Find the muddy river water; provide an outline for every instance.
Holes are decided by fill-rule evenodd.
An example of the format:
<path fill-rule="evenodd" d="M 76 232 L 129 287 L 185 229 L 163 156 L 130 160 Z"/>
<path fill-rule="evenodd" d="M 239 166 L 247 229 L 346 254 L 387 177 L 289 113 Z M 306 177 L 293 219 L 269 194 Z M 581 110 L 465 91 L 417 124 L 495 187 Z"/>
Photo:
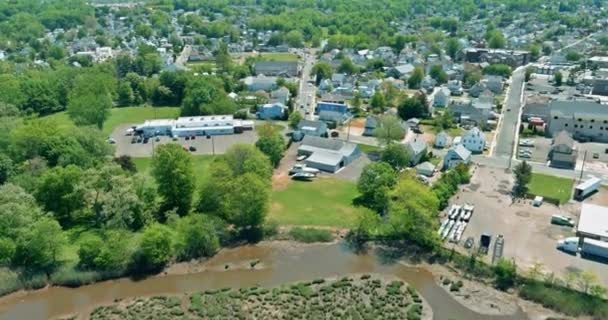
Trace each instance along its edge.
<path fill-rule="evenodd" d="M 173 274 L 136 280 L 126 278 L 103 282 L 78 288 L 55 287 L 23 294 L 15 294 L 0 299 L 0 319 L 45 319 L 62 315 L 77 313 L 85 315 L 98 305 L 109 304 L 118 299 L 165 294 L 176 295 L 213 288 L 248 286 L 256 284 L 267 286 L 274 286 L 284 283 L 326 277 L 342 276 L 352 273 L 377 273 L 397 276 L 415 287 L 429 303 L 437 320 L 511 320 L 528 319 L 520 309 L 516 314 L 508 316 L 492 316 L 478 314 L 468 309 L 455 300 L 443 289 L 436 284 L 431 273 L 425 269 L 414 267 L 408 267 L 390 260 L 376 252 L 355 253 L 344 244 L 300 246 L 291 247 L 283 246 L 247 246 L 224 250 L 203 265 L 203 269 L 193 273 Z M 256 260 L 261 261 L 254 271 L 250 268 L 249 262 Z"/>

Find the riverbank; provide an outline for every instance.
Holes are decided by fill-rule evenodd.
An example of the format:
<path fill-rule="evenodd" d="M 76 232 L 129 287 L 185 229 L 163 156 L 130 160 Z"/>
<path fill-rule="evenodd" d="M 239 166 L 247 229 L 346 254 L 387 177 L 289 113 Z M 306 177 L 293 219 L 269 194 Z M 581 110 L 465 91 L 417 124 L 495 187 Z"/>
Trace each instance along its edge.
<path fill-rule="evenodd" d="M 46 319 L 69 314 L 90 314 L 97 306 L 113 304 L 117 300 L 128 300 L 159 295 L 167 296 L 226 288 L 239 288 L 251 286 L 271 287 L 314 279 L 335 279 L 354 274 L 371 274 L 397 278 L 416 288 L 428 303 L 422 307 L 431 311 L 438 320 L 452 318 L 474 320 L 498 319 L 503 320 L 518 320 L 526 318 L 518 305 L 527 308 L 520 300 L 513 301 L 497 299 L 490 301 L 499 307 L 494 310 L 480 308 L 480 302 L 488 297 L 491 287 L 472 282 L 463 285 L 464 290 L 470 290 L 468 298 L 458 297 L 437 283 L 437 279 L 448 274 L 449 270 L 439 265 L 427 265 L 420 263 L 407 264 L 401 260 L 385 260 L 378 247 L 371 247 L 366 251 L 354 251 L 346 243 L 304 244 L 291 241 L 270 241 L 257 244 L 223 249 L 215 256 L 207 260 L 171 265 L 160 274 L 143 279 L 122 278 L 71 289 L 63 287 L 54 287 L 33 291 L 22 291 L 0 299 L 0 319 Z M 456 279 L 456 275 L 450 274 L 451 278 Z"/>

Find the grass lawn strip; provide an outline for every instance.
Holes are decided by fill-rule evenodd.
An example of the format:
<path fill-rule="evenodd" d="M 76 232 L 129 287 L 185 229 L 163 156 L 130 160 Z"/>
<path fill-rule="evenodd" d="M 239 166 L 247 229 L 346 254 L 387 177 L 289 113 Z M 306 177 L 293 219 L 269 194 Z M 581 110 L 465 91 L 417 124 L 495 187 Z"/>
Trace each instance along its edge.
<path fill-rule="evenodd" d="M 532 176 L 531 181 L 528 186 L 529 194 L 550 198 L 558 200 L 560 204 L 565 203 L 570 200 L 574 181 L 571 179 L 558 177 L 535 173 L 533 173 Z"/>

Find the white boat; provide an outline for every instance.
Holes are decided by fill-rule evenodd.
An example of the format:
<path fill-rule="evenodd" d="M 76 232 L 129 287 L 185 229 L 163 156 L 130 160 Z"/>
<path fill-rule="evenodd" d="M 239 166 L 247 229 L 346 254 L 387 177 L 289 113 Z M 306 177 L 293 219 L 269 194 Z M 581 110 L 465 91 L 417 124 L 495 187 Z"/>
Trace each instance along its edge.
<path fill-rule="evenodd" d="M 454 205 L 453 204 L 449 217 L 452 220 L 457 220 L 461 212 L 462 206 Z"/>
<path fill-rule="evenodd" d="M 450 220 L 449 219 L 445 219 L 442 223 L 438 231 L 438 235 L 440 235 L 441 236 L 444 230 L 447 226 Z"/>
<path fill-rule="evenodd" d="M 461 218 L 461 219 L 467 222 L 471 219 L 474 210 L 474 206 L 472 205 L 465 205 L 463 211 L 464 209 L 464 213 Z"/>
<path fill-rule="evenodd" d="M 443 230 L 441 237 L 443 239 L 447 238 L 449 234 L 455 223 L 455 221 L 453 220 L 449 220 L 447 227 Z"/>

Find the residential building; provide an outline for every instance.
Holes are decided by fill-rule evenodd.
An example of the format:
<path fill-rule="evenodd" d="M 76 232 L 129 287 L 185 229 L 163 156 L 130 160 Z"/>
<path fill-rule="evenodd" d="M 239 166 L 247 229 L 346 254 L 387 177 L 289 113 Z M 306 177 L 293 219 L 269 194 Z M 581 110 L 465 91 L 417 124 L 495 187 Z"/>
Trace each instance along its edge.
<path fill-rule="evenodd" d="M 374 136 L 374 132 L 378 125 L 378 119 L 377 117 L 372 115 L 367 115 L 364 127 L 363 136 Z"/>
<path fill-rule="evenodd" d="M 434 175 L 436 167 L 435 165 L 427 161 L 417 165 L 415 168 L 416 172 L 416 174 L 421 175 L 428 177 L 432 177 Z"/>
<path fill-rule="evenodd" d="M 270 94 L 270 99 L 269 103 L 276 103 L 287 104 L 287 101 L 288 103 L 290 97 L 290 93 L 289 89 L 283 86 L 273 91 Z"/>
<path fill-rule="evenodd" d="M 254 71 L 256 75 L 274 76 L 291 77 L 295 77 L 299 75 L 300 71 L 300 64 L 296 61 L 257 61 L 254 66 Z"/>
<path fill-rule="evenodd" d="M 474 102 L 470 100 L 459 100 L 450 102 L 449 108 L 453 115 L 456 122 L 462 125 L 468 125 L 477 126 L 483 128 L 487 128 L 488 124 L 488 120 L 492 118 L 492 104 L 483 101 L 475 100 Z"/>
<path fill-rule="evenodd" d="M 574 141 L 570 134 L 567 131 L 563 130 L 556 134 L 553 140 L 549 154 L 550 165 L 554 167 L 571 169 L 575 167 L 576 163 L 577 155 L 577 151 L 574 145 Z"/>
<path fill-rule="evenodd" d="M 410 157 L 410 164 L 414 166 L 418 164 L 421 160 L 427 153 L 427 146 L 425 142 L 420 139 L 416 139 L 414 140 L 409 142 L 405 144 L 406 150 L 407 152 Z"/>
<path fill-rule="evenodd" d="M 390 68 L 387 72 L 387 74 L 396 78 L 400 78 L 407 77 L 414 71 L 415 67 L 411 64 L 407 63 L 409 64 L 404 64 L 400 65 Z"/>
<path fill-rule="evenodd" d="M 554 136 L 561 131 L 566 131 L 570 133 L 574 139 L 582 141 L 589 141 L 608 142 L 608 106 L 599 103 L 594 101 L 566 100 L 556 100 L 549 103 L 550 118 L 548 120 L 547 135 Z"/>
<path fill-rule="evenodd" d="M 496 94 L 498 94 L 502 93 L 503 89 L 503 79 L 501 76 L 491 75 L 486 75 L 482 80 L 482 81 L 487 89 Z"/>
<path fill-rule="evenodd" d="M 469 90 L 469 96 L 476 98 L 480 96 L 481 93 L 487 89 L 485 85 L 483 83 L 479 82 L 478 82 L 472 86 Z"/>
<path fill-rule="evenodd" d="M 322 137 L 327 137 L 328 128 L 327 124 L 321 121 L 317 121 L 302 119 L 298 124 L 298 131 L 302 132 L 304 135 Z"/>
<path fill-rule="evenodd" d="M 599 68 L 608 68 L 608 56 L 594 56 L 588 59 L 588 65 L 591 66 Z"/>
<path fill-rule="evenodd" d="M 461 144 L 456 144 L 458 145 L 454 145 L 449 149 L 444 157 L 443 164 L 443 169 L 450 169 L 456 166 L 461 163 L 468 164 L 471 160 L 471 152 L 467 149 Z"/>
<path fill-rule="evenodd" d="M 462 137 L 462 145 L 467 149 L 473 153 L 483 153 L 486 143 L 485 135 L 479 128 L 475 127 L 467 131 L 466 131 Z"/>
<path fill-rule="evenodd" d="M 324 138 L 306 135 L 298 149 L 298 155 L 304 155 L 308 156 L 305 161 L 306 165 L 323 171 L 335 173 L 336 172 L 358 158 L 361 153 L 357 144 L 340 140 Z"/>
<path fill-rule="evenodd" d="M 525 99 L 525 103 L 523 108 L 521 117 L 522 121 L 527 121 L 531 118 L 541 118 L 546 124 L 549 120 L 550 116 L 550 111 L 549 104 L 551 100 L 550 96 L 540 95 L 528 95 Z"/>
<path fill-rule="evenodd" d="M 328 93 L 323 95 L 322 94 L 320 101 L 324 102 L 340 104 L 345 104 L 346 100 L 346 99 L 343 95 Z"/>
<path fill-rule="evenodd" d="M 458 80 L 452 80 L 448 82 L 448 88 L 450 91 L 451 95 L 456 96 L 461 96 L 463 93 L 462 82 Z"/>
<path fill-rule="evenodd" d="M 345 104 L 341 103 L 337 103 L 327 102 L 322 101 L 317 103 L 317 105 L 315 109 L 315 113 L 319 113 L 323 111 L 327 111 L 338 112 L 344 114 L 348 112 L 348 106 Z"/>
<path fill-rule="evenodd" d="M 269 91 L 273 90 L 277 88 L 277 77 L 269 77 L 262 75 L 257 76 L 248 76 L 243 80 L 244 84 L 248 91 L 259 91 L 257 90 Z"/>
<path fill-rule="evenodd" d="M 287 115 L 288 109 L 284 104 L 280 103 L 269 103 L 257 107 L 257 114 L 258 119 L 269 120 L 285 119 Z"/>
<path fill-rule="evenodd" d="M 446 107 L 449 105 L 450 99 L 450 90 L 444 87 L 440 87 L 435 93 L 433 97 L 433 107 Z"/>
<path fill-rule="evenodd" d="M 528 51 L 498 49 L 476 48 L 469 48 L 465 50 L 465 62 L 478 63 L 486 62 L 492 64 L 506 64 L 512 67 L 516 67 L 524 65 L 530 62 L 530 52 Z"/>
<path fill-rule="evenodd" d="M 450 145 L 449 144 L 450 137 L 445 131 L 441 131 L 435 136 L 434 145 L 437 148 L 444 148 Z"/>

